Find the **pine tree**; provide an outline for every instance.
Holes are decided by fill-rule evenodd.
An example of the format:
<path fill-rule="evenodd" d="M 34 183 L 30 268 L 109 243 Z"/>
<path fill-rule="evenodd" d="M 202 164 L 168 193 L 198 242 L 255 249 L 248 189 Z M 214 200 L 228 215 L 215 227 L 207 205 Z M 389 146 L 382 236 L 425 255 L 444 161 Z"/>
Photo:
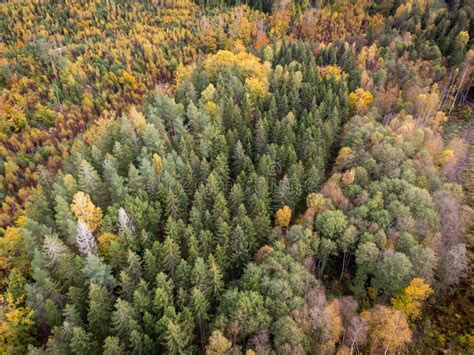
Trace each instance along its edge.
<path fill-rule="evenodd" d="M 74 327 L 72 330 L 72 335 L 70 343 L 70 347 L 72 354 L 79 355 L 88 355 L 92 352 L 97 348 L 97 343 L 92 339 L 92 335 L 84 330 L 83 328 L 79 327 Z"/>
<path fill-rule="evenodd" d="M 240 272 L 245 264 L 250 260 L 250 256 L 251 246 L 249 239 L 240 225 L 237 225 L 234 229 L 230 241 L 230 253 L 229 257 L 231 268 L 236 271 Z"/>
<path fill-rule="evenodd" d="M 121 344 L 119 338 L 114 336 L 110 336 L 105 339 L 103 349 L 103 354 L 106 355 L 121 355 L 125 354 L 125 349 L 123 344 Z"/>
<path fill-rule="evenodd" d="M 212 253 L 208 258 L 209 281 L 208 285 L 209 289 L 209 293 L 211 297 L 211 299 L 216 300 L 218 299 L 224 287 L 223 276 L 220 270 L 219 266 L 216 262 Z"/>
<path fill-rule="evenodd" d="M 174 278 L 177 265 L 181 259 L 180 250 L 179 246 L 171 237 L 167 237 L 163 244 L 163 266 L 170 274 L 172 278 Z"/>
<path fill-rule="evenodd" d="M 90 163 L 83 159 L 79 167 L 78 176 L 78 183 L 79 189 L 85 193 L 93 198 L 94 202 L 100 206 L 104 206 L 106 202 L 105 195 L 107 190 L 104 184 L 99 175 L 95 169 Z"/>
<path fill-rule="evenodd" d="M 65 237 L 67 241 L 71 241 L 75 237 L 76 231 L 76 226 L 74 216 L 71 211 L 68 204 L 64 198 L 60 195 L 56 195 L 55 200 L 56 204 L 55 209 L 55 213 L 56 211 L 55 217 L 56 225 L 61 234 L 61 235 Z"/>
<path fill-rule="evenodd" d="M 45 257 L 46 263 L 52 267 L 58 267 L 63 258 L 68 251 L 68 249 L 61 240 L 55 236 L 46 236 L 44 240 L 43 247 L 43 253 Z"/>
<path fill-rule="evenodd" d="M 194 315 L 197 319 L 199 329 L 200 333 L 201 345 L 204 353 L 204 347 L 206 336 L 206 326 L 205 321 L 207 320 L 208 316 L 209 307 L 209 303 L 204 295 L 199 288 L 193 288 L 191 295 L 191 307 Z"/>
<path fill-rule="evenodd" d="M 111 179 L 110 185 L 111 195 L 111 199 L 113 203 L 121 203 L 126 197 L 128 193 L 128 188 L 125 184 L 125 179 L 117 174 L 114 174 Z"/>
<path fill-rule="evenodd" d="M 167 328 L 166 343 L 166 347 L 170 354 L 189 354 L 192 352 L 191 347 L 191 335 L 189 330 L 189 326 L 185 322 L 181 321 L 182 315 L 180 318 L 179 316 L 174 319 L 169 320 Z"/>
<path fill-rule="evenodd" d="M 140 256 L 136 253 L 131 250 L 128 251 L 127 261 L 128 265 L 126 269 L 125 269 L 128 274 L 133 280 L 136 284 L 138 282 L 142 275 L 142 268 Z"/>
<path fill-rule="evenodd" d="M 112 273 L 111 267 L 105 263 L 102 259 L 95 255 L 91 254 L 87 256 L 85 268 L 84 266 L 83 271 L 86 278 L 86 284 L 96 284 L 101 285 L 109 289 L 113 289 L 116 285 L 116 281 Z"/>
<path fill-rule="evenodd" d="M 101 344 L 110 332 L 110 322 L 112 311 L 112 306 L 111 297 L 107 289 L 103 286 L 91 283 L 89 290 L 87 318 L 89 326 L 95 337 Z"/>
<path fill-rule="evenodd" d="M 126 301 L 119 298 L 115 304 L 115 310 L 112 315 L 112 323 L 114 331 L 120 339 L 125 339 L 128 341 L 135 322 L 136 314 L 135 310 L 130 303 Z"/>
<path fill-rule="evenodd" d="M 209 281 L 209 272 L 203 258 L 202 257 L 198 257 L 195 262 L 193 267 L 191 280 L 194 287 L 200 289 L 206 296 L 210 294 Z"/>

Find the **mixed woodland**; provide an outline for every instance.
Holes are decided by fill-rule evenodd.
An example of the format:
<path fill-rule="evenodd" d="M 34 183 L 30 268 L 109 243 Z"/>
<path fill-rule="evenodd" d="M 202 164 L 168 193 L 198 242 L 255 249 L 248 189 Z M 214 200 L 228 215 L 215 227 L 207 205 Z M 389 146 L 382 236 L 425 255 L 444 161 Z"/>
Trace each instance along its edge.
<path fill-rule="evenodd" d="M 474 235 L 474 6 L 470 0 L 338 0 L 334 1 L 276 0 L 140 0 L 5 1 L 0 3 L 0 352 L 7 354 L 322 354 L 473 353 L 474 347 L 472 258 Z"/>

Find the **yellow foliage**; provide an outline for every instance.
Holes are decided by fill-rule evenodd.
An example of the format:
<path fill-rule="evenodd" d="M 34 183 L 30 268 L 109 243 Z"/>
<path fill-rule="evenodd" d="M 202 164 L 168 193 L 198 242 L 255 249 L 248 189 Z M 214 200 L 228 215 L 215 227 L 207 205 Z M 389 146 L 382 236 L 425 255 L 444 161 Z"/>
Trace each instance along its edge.
<path fill-rule="evenodd" d="M 343 74 L 343 72 L 341 68 L 339 66 L 335 65 L 326 65 L 328 66 L 320 67 L 319 70 L 322 77 L 333 77 L 338 81 L 340 80 Z"/>
<path fill-rule="evenodd" d="M 6 106 L 2 110 L 0 106 L 0 131 L 7 132 L 10 130 L 16 131 L 20 131 L 22 129 L 27 125 L 28 121 L 25 113 L 23 108 L 16 106 Z"/>
<path fill-rule="evenodd" d="M 397 20 L 401 20 L 405 18 L 412 10 L 412 4 L 409 2 L 406 3 L 401 5 L 397 8 L 395 13 L 395 17 Z"/>
<path fill-rule="evenodd" d="M 77 185 L 75 180 L 73 176 L 69 174 L 66 174 L 63 179 L 65 188 L 66 188 L 68 192 L 73 192 Z"/>
<path fill-rule="evenodd" d="M 82 102 L 81 106 L 89 113 L 91 113 L 93 108 L 94 108 L 94 101 L 92 96 L 89 92 L 85 92 L 82 97 Z"/>
<path fill-rule="evenodd" d="M 450 148 L 446 148 L 448 149 L 444 149 L 442 153 L 438 159 L 438 164 L 441 166 L 443 166 L 449 162 L 454 156 L 454 150 Z"/>
<path fill-rule="evenodd" d="M 281 227 L 287 227 L 289 223 L 291 220 L 292 213 L 290 208 L 286 205 L 280 209 L 276 212 L 276 224 Z"/>
<path fill-rule="evenodd" d="M 469 33 L 466 31 L 461 31 L 458 35 L 456 41 L 457 39 L 457 41 L 461 47 L 465 47 L 469 41 Z"/>
<path fill-rule="evenodd" d="M 179 85 L 184 78 L 188 77 L 190 73 L 194 68 L 194 66 L 186 66 L 184 65 L 180 62 L 176 70 L 175 77 L 176 86 L 180 86 Z"/>
<path fill-rule="evenodd" d="M 209 344 L 206 348 L 206 355 L 218 355 L 225 354 L 231 348 L 232 344 L 219 330 L 215 330 L 211 335 L 209 338 Z"/>
<path fill-rule="evenodd" d="M 328 316 L 326 325 L 331 336 L 325 339 L 321 347 L 322 353 L 325 354 L 331 354 L 335 353 L 335 346 L 338 341 L 341 337 L 343 333 L 344 329 L 340 309 L 340 302 L 336 299 L 326 306 L 326 311 Z"/>
<path fill-rule="evenodd" d="M 319 211 L 324 207 L 325 203 L 325 199 L 323 195 L 319 193 L 310 193 L 307 197 L 307 207 L 313 209 L 317 211 Z"/>
<path fill-rule="evenodd" d="M 353 184 L 355 180 L 355 175 L 356 173 L 354 168 L 351 169 L 342 174 L 341 181 L 344 185 L 348 186 Z"/>
<path fill-rule="evenodd" d="M 266 95 L 267 91 L 267 87 L 266 83 L 261 81 L 261 80 L 256 77 L 250 77 L 245 80 L 246 89 L 251 99 L 260 98 L 264 97 Z"/>
<path fill-rule="evenodd" d="M 107 232 L 102 234 L 97 238 L 98 248 L 100 252 L 103 256 L 107 258 L 110 256 L 109 253 L 113 242 L 120 242 L 120 237 L 112 233 Z"/>
<path fill-rule="evenodd" d="M 336 159 L 335 165 L 337 166 L 341 166 L 346 158 L 346 157 L 352 153 L 352 149 L 349 147 L 345 147 L 341 148 L 338 155 Z"/>
<path fill-rule="evenodd" d="M 93 232 L 100 227 L 102 220 L 102 211 L 100 207 L 96 207 L 92 202 L 89 195 L 79 190 L 73 197 L 73 201 L 71 205 L 71 210 L 79 221 L 86 223 L 91 231 Z"/>
<path fill-rule="evenodd" d="M 3 236 L 0 240 L 0 270 L 7 271 L 14 267 L 24 272 L 27 272 L 29 268 L 29 262 L 25 255 L 23 255 L 23 243 L 24 243 L 21 232 L 21 228 L 12 227 L 8 227 L 5 231 Z"/>
<path fill-rule="evenodd" d="M 433 129 L 435 131 L 440 131 L 442 127 L 442 124 L 447 122 L 448 120 L 448 118 L 444 112 L 440 111 L 437 111 L 435 115 L 430 117 L 428 123 L 429 127 Z"/>
<path fill-rule="evenodd" d="M 246 50 L 246 48 L 244 44 L 241 39 L 236 39 L 233 45 L 232 52 L 236 54 L 241 52 L 245 52 Z"/>
<path fill-rule="evenodd" d="M 394 308 L 404 313 L 407 318 L 411 319 L 415 319 L 419 317 L 421 313 L 422 302 L 430 295 L 434 292 L 433 291 L 429 284 L 425 282 L 424 278 L 414 278 L 410 283 L 403 291 L 400 295 L 392 299 L 392 304 Z"/>
<path fill-rule="evenodd" d="M 236 54 L 225 50 L 220 50 L 214 55 L 209 56 L 204 63 L 205 70 L 212 76 L 227 69 L 240 74 L 244 79 L 253 77 L 259 80 L 264 84 L 266 89 L 268 88 L 267 75 L 267 71 L 264 65 L 261 63 L 259 58 L 253 55 L 243 51 Z"/>
<path fill-rule="evenodd" d="M 137 111 L 136 107 L 134 105 L 130 108 L 129 112 L 128 117 L 130 121 L 131 121 L 137 132 L 142 133 L 144 133 L 146 129 L 147 124 L 144 116 L 142 112 Z"/>
<path fill-rule="evenodd" d="M 119 79 L 119 82 L 123 85 L 128 86 L 133 89 L 134 88 L 135 88 L 137 84 L 137 80 L 134 75 L 126 71 L 124 71 L 122 75 Z"/>
<path fill-rule="evenodd" d="M 368 287 L 367 291 L 368 293 L 369 298 L 372 300 L 374 300 L 376 298 L 377 294 L 377 289 L 373 287 Z"/>
<path fill-rule="evenodd" d="M 399 353 L 411 340 L 411 332 L 404 314 L 398 310 L 388 307 L 378 305 L 369 311 L 362 312 L 361 317 L 368 323 L 368 331 L 372 348 L 370 353 Z"/>
<path fill-rule="evenodd" d="M 35 107 L 36 111 L 36 120 L 43 122 L 48 125 L 52 125 L 55 121 L 57 117 L 57 116 L 56 112 L 47 107 L 44 106 L 39 103 L 37 103 Z"/>
<path fill-rule="evenodd" d="M 26 344 L 26 342 L 31 341 L 29 331 L 30 326 L 33 325 L 33 319 L 34 311 L 29 306 L 21 306 L 22 300 L 15 300 L 13 296 L 9 293 L 5 295 L 0 295 L 0 353 L 7 354 L 18 352 L 18 346 L 22 346 Z"/>
<path fill-rule="evenodd" d="M 20 171 L 20 167 L 12 160 L 7 160 L 4 164 L 5 178 L 6 176 L 7 181 L 14 182 L 16 179 L 16 174 Z"/>
<path fill-rule="evenodd" d="M 229 31 L 235 39 L 236 38 L 242 40 L 243 40 L 247 45 L 252 33 L 252 28 L 253 24 L 250 22 L 245 13 L 245 7 L 237 7 L 235 10 L 235 21 L 229 24 Z"/>
<path fill-rule="evenodd" d="M 201 99 L 204 101 L 202 102 L 214 101 L 216 97 L 216 90 L 213 84 L 212 83 L 208 85 L 206 89 L 204 89 L 201 93 Z"/>
<path fill-rule="evenodd" d="M 163 165 L 163 163 L 161 157 L 156 153 L 154 153 L 152 157 L 152 167 L 153 171 L 156 175 L 160 175 L 162 171 Z"/>
<path fill-rule="evenodd" d="M 219 108 L 216 103 L 212 101 L 207 101 L 209 102 L 206 102 L 203 108 L 205 112 L 209 114 L 212 117 L 217 117 L 219 112 Z"/>
<path fill-rule="evenodd" d="M 358 114 L 366 112 L 369 106 L 373 101 L 373 96 L 370 92 L 365 90 L 360 87 L 353 92 L 349 94 L 349 103 L 351 110 L 353 114 L 357 113 Z"/>
<path fill-rule="evenodd" d="M 291 12 L 287 9 L 282 9 L 274 12 L 270 18 L 270 35 L 276 35 L 278 39 L 282 39 L 285 35 L 288 30 L 291 18 Z"/>

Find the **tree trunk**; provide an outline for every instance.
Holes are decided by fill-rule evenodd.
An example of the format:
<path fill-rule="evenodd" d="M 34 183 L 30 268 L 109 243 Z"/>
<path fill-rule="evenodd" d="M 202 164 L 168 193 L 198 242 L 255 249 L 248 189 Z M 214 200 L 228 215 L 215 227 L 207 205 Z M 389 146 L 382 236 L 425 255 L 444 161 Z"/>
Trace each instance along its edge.
<path fill-rule="evenodd" d="M 463 73 L 460 84 L 459 85 L 458 89 L 455 96 L 451 107 L 448 114 L 452 114 L 451 113 L 454 107 L 459 93 L 463 83 L 465 77 L 467 72 L 467 65 L 466 65 L 463 71 Z"/>
<path fill-rule="evenodd" d="M 341 282 L 343 277 L 343 273 L 345 268 L 346 260 L 347 251 L 344 251 L 343 260 L 343 262 L 340 276 L 339 281 L 340 284 Z"/>

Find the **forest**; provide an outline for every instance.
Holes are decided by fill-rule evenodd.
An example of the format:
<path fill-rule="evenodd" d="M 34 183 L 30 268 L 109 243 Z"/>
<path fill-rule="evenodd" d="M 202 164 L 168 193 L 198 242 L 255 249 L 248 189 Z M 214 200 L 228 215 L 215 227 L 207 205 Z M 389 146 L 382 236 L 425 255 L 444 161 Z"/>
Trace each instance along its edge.
<path fill-rule="evenodd" d="M 83 0 L 6 0 L 0 4 L 0 346 L 1 354 L 203 354 L 210 355 L 233 354 L 381 354 L 424 353 L 467 354 L 474 353 L 474 290 L 473 277 L 474 215 L 474 3 L 466 0 Z"/>

